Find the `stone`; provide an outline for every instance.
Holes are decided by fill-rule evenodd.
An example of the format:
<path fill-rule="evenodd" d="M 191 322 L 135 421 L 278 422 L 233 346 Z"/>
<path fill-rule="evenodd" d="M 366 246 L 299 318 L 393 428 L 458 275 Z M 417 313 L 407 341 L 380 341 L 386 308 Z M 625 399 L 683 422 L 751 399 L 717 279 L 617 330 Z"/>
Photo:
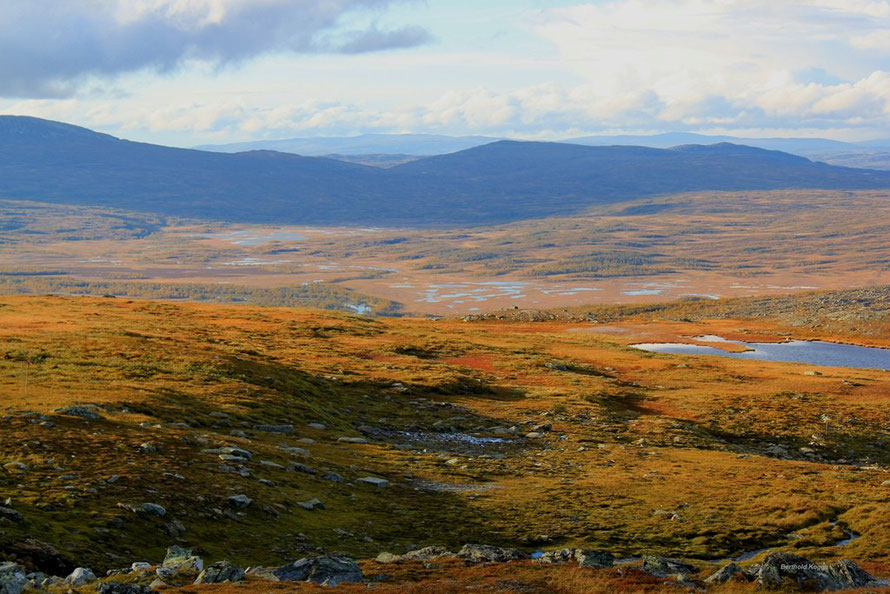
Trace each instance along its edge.
<path fill-rule="evenodd" d="M 12 522 L 18 523 L 22 523 L 24 520 L 22 514 L 17 511 L 7 507 L 0 507 L 0 518 L 8 520 Z"/>
<path fill-rule="evenodd" d="M 363 477 L 358 479 L 354 482 L 381 488 L 389 487 L 390 485 L 389 481 L 381 478 L 373 477 Z"/>
<path fill-rule="evenodd" d="M 866 587 L 886 587 L 887 581 L 875 579 L 852 561 L 844 560 L 828 565 L 819 565 L 801 556 L 787 553 L 769 553 L 759 566 L 752 567 L 751 571 L 757 582 L 758 588 L 777 590 L 797 589 L 801 590 L 820 591 L 839 590 Z"/>
<path fill-rule="evenodd" d="M 704 581 L 709 584 L 722 584 L 732 580 L 741 581 L 748 581 L 751 577 L 741 566 L 735 563 L 729 563 L 707 578 Z"/>
<path fill-rule="evenodd" d="M 117 507 L 145 516 L 155 516 L 162 517 L 166 515 L 166 511 L 164 507 L 153 503 L 146 503 L 135 505 L 119 503 Z"/>
<path fill-rule="evenodd" d="M 325 430 L 326 426 L 320 423 L 310 423 L 309 422 L 308 427 L 318 430 Z"/>
<path fill-rule="evenodd" d="M 316 475 L 317 471 L 313 468 L 307 465 L 301 463 L 293 462 L 288 465 L 289 469 L 294 471 L 301 472 L 312 475 Z"/>
<path fill-rule="evenodd" d="M 91 570 L 86 568 L 78 567 L 69 575 L 64 580 L 71 586 L 77 588 L 97 581 L 97 578 Z"/>
<path fill-rule="evenodd" d="M 68 416 L 73 416 L 91 420 L 97 420 L 102 418 L 102 416 L 96 412 L 95 408 L 81 405 L 74 405 L 55 409 L 54 412 Z"/>
<path fill-rule="evenodd" d="M 280 581 L 307 581 L 329 587 L 335 587 L 343 583 L 360 583 L 363 579 L 363 574 L 357 563 L 349 557 L 332 555 L 306 558 L 301 559 L 291 564 L 273 569 L 270 573 L 276 579 Z"/>
<path fill-rule="evenodd" d="M 580 567 L 596 569 L 603 568 L 608 568 L 614 565 L 615 558 L 611 553 L 604 551 L 584 549 L 576 549 L 574 557 Z"/>
<path fill-rule="evenodd" d="M 455 554 L 440 546 L 429 546 L 423 548 L 412 550 L 403 555 L 396 555 L 385 552 L 380 553 L 375 560 L 379 563 L 396 563 L 405 561 L 437 559 L 445 557 L 453 557 Z"/>
<path fill-rule="evenodd" d="M 298 505 L 304 509 L 311 511 L 317 509 L 324 509 L 325 507 L 321 501 L 316 498 L 313 498 L 309 500 L 302 502 L 298 502 Z"/>
<path fill-rule="evenodd" d="M 244 509 L 248 507 L 252 504 L 252 499 L 242 493 L 237 495 L 231 496 L 227 499 L 230 506 L 236 509 Z"/>
<path fill-rule="evenodd" d="M 244 579 L 245 572 L 241 569 L 226 561 L 221 561 L 211 565 L 202 571 L 194 582 L 196 584 L 205 584 L 229 582 L 233 583 L 240 582 Z"/>
<path fill-rule="evenodd" d="M 288 435 L 295 433 L 293 425 L 286 424 L 284 425 L 272 425 L 263 424 L 259 425 L 255 425 L 254 429 L 258 431 Z"/>
<path fill-rule="evenodd" d="M 845 559 L 834 563 L 830 564 L 823 567 L 824 571 L 839 584 L 840 589 L 844 589 L 870 587 L 888 587 L 888 580 L 879 580 L 873 576 L 861 569 L 857 564 L 849 560 Z"/>
<path fill-rule="evenodd" d="M 279 449 L 294 455 L 307 456 L 311 456 L 310 451 L 303 448 L 291 446 L 283 445 Z"/>
<path fill-rule="evenodd" d="M 203 562 L 201 558 L 192 554 L 192 550 L 183 548 L 175 545 L 167 548 L 167 553 L 160 569 L 172 570 L 174 572 L 190 571 L 199 572 L 203 570 Z M 157 574 L 163 579 L 162 571 Z"/>
<path fill-rule="evenodd" d="M 643 557 L 642 570 L 657 577 L 665 577 L 676 574 L 693 574 L 698 572 L 698 569 L 688 564 L 673 559 L 651 555 L 647 555 Z"/>
<path fill-rule="evenodd" d="M 499 563 L 522 560 L 529 556 L 524 553 L 515 549 L 508 549 L 489 545 L 467 544 L 458 551 L 457 556 L 471 562 L 492 562 Z"/>
<path fill-rule="evenodd" d="M 149 569 L 153 566 L 147 562 L 135 562 L 131 564 L 130 571 L 135 572 L 144 571 Z"/>
<path fill-rule="evenodd" d="M 337 441 L 342 443 L 357 444 L 367 444 L 368 442 L 366 438 L 354 437 L 342 436 L 337 439 Z"/>
<path fill-rule="evenodd" d="M 151 588 L 132 583 L 128 583 L 116 581 L 109 581 L 98 585 L 97 590 L 97 594 L 152 594 L 153 590 Z"/>
<path fill-rule="evenodd" d="M 334 482 L 340 483 L 345 482 L 344 478 L 338 474 L 333 472 L 329 472 L 324 474 L 322 478 Z"/>
<path fill-rule="evenodd" d="M 24 568 L 15 563 L 9 562 L 0 562 L 0 594 L 20 594 L 26 586 L 28 582 Z"/>

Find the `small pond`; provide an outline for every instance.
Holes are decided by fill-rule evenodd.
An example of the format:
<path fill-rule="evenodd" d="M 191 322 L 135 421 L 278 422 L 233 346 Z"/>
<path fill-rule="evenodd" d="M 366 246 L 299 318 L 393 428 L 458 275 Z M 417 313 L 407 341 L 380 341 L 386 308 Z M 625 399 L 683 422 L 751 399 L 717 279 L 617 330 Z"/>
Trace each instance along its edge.
<path fill-rule="evenodd" d="M 681 343 L 643 343 L 630 345 L 634 348 L 651 352 L 690 355 L 708 355 L 744 359 L 802 363 L 811 365 L 890 370 L 890 349 L 875 348 L 819 341 L 792 340 L 779 343 L 751 343 L 740 341 L 730 341 L 714 336 L 697 337 L 697 340 L 708 342 L 723 342 L 742 346 L 748 349 L 742 352 L 731 352 L 705 345 Z"/>

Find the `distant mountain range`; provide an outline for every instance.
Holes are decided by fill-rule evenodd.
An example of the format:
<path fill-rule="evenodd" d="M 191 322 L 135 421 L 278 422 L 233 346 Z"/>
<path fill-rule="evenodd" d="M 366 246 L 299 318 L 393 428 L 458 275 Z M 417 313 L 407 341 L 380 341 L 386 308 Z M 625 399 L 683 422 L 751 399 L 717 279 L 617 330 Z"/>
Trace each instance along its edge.
<path fill-rule="evenodd" d="M 332 158 L 383 166 L 388 166 L 418 157 L 444 154 L 467 149 L 505 139 L 485 136 L 471 136 L 455 137 L 440 135 L 394 134 L 369 134 L 349 137 L 297 138 L 282 140 L 267 140 L 219 145 L 206 145 L 195 148 L 217 152 L 239 152 L 253 150 L 273 150 L 309 156 L 328 156 Z M 566 139 L 560 142 L 592 146 L 628 145 L 656 148 L 666 148 L 689 144 L 713 144 L 727 142 L 771 150 L 778 150 L 838 165 L 890 169 L 890 139 L 853 143 L 821 138 L 744 138 L 724 135 L 720 136 L 689 133 L 665 133 L 652 135 L 587 136 Z"/>
<path fill-rule="evenodd" d="M 194 148 L 201 150 L 232 153 L 256 150 L 271 150 L 308 156 L 375 155 L 387 154 L 424 156 L 455 152 L 494 142 L 503 139 L 483 136 L 463 136 L 457 137 L 426 134 L 367 134 L 362 136 L 341 137 L 296 138 L 279 140 L 266 140 L 218 145 L 203 145 Z"/>
<path fill-rule="evenodd" d="M 254 151 L 232 154 L 166 147 L 123 140 L 71 125 L 26 117 L 0 116 L 0 197 L 59 203 L 102 206 L 169 215 L 255 223 L 349 225 L 468 226 L 573 213 L 596 204 L 622 201 L 644 196 L 703 190 L 757 190 L 803 188 L 846 189 L 890 188 L 890 173 L 830 166 L 786 153 L 725 143 L 708 146 L 689 145 L 666 149 L 631 146 L 586 146 L 558 143 L 499 141 L 445 155 L 423 158 L 386 169 L 318 157 L 308 157 L 270 151 Z"/>

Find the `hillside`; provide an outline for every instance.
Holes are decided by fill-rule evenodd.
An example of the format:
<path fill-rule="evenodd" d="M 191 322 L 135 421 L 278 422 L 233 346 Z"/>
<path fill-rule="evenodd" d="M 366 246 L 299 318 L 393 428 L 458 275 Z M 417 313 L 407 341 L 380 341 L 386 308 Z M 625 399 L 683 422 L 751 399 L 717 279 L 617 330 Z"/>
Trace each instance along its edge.
<path fill-rule="evenodd" d="M 679 147 L 667 150 L 632 147 L 589 147 L 561 144 L 502 141 L 456 153 L 423 159 L 386 169 L 327 159 L 264 151 L 229 154 L 170 148 L 126 141 L 68 125 L 28 118 L 0 117 L 0 197 L 56 203 L 99 206 L 177 216 L 231 221 L 288 224 L 467 226 L 573 213 L 592 205 L 623 201 L 642 196 L 701 190 L 740 190 L 793 188 L 860 189 L 890 187 L 890 173 L 834 167 L 782 153 L 729 144 Z"/>
<path fill-rule="evenodd" d="M 0 387 L 5 395 L 4 429 L 0 434 L 0 556 L 61 576 L 79 565 L 103 573 L 141 560 L 158 564 L 171 544 L 192 549 L 209 564 L 225 559 L 240 567 L 281 565 L 307 556 L 339 552 L 361 559 L 363 573 L 386 591 L 453 592 L 484 583 L 499 592 L 659 591 L 678 582 L 674 572 L 657 573 L 641 554 L 677 558 L 696 585 L 734 558 L 748 570 L 770 553 L 794 553 L 819 562 L 850 558 L 880 578 L 890 574 L 887 506 L 888 372 L 647 353 L 628 347 L 639 340 L 673 340 L 706 334 L 749 340 L 834 339 L 833 335 L 765 319 L 663 321 L 633 311 L 611 324 L 564 321 L 373 320 L 329 312 L 85 298 L 0 298 Z M 397 554 L 428 544 L 455 551 L 468 542 L 515 548 L 518 556 L 568 547 L 598 550 L 619 560 L 611 570 L 531 562 L 485 565 L 452 558 L 385 563 L 372 560 L 382 551 Z M 186 579 L 153 570 L 116 575 L 117 580 Z M 251 575 L 243 592 L 285 588 Z M 888 347 L 887 337 L 859 341 Z M 754 591 L 737 583 L 724 592 Z"/>

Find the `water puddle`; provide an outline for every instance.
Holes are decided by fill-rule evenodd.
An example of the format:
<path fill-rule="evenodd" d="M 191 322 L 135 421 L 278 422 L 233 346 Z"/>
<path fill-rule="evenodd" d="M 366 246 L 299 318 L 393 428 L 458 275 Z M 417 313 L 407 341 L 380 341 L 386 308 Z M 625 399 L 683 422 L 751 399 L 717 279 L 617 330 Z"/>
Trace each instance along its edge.
<path fill-rule="evenodd" d="M 698 342 L 720 342 L 743 346 L 746 350 L 739 352 L 731 352 L 705 345 L 684 343 L 641 343 L 630 345 L 632 348 L 657 353 L 689 355 L 707 355 L 742 359 L 800 363 L 812 365 L 869 369 L 890 370 L 890 349 L 817 341 L 791 340 L 779 343 L 751 343 L 740 341 L 730 341 L 717 336 L 695 337 Z"/>

